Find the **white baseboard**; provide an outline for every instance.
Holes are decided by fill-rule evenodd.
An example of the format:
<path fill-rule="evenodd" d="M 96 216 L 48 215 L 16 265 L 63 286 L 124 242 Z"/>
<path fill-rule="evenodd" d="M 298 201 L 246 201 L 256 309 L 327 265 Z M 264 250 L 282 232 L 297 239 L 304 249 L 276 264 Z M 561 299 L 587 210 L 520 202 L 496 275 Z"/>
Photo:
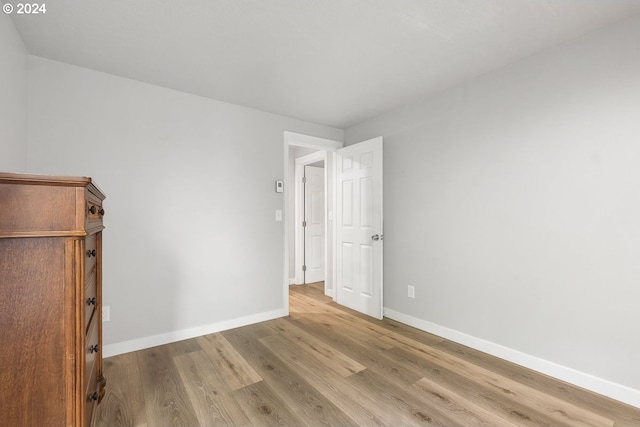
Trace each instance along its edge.
<path fill-rule="evenodd" d="M 170 343 L 227 330 L 277 318 L 286 316 L 286 311 L 282 309 L 271 311 L 201 326 L 193 328 L 185 329 L 136 339 L 107 345 L 103 345 L 103 357 L 108 357 Z"/>
<path fill-rule="evenodd" d="M 296 279 L 294 278 L 289 278 L 289 285 L 291 285 L 295 284 Z"/>
<path fill-rule="evenodd" d="M 384 308 L 385 316 L 389 318 L 430 333 L 517 364 L 555 378 L 636 407 L 640 409 L 640 390 L 635 389 L 619 384 L 564 366 L 479 338 L 389 309 Z"/>
<path fill-rule="evenodd" d="M 332 298 L 334 297 L 334 293 L 333 289 L 325 289 L 325 295 L 328 296 Z"/>

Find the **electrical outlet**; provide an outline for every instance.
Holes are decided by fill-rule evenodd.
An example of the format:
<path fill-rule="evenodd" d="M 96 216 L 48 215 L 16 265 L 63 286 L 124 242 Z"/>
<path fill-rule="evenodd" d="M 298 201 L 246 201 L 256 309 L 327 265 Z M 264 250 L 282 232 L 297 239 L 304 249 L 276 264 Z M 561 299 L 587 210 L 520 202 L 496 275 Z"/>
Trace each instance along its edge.
<path fill-rule="evenodd" d="M 102 309 L 102 321 L 105 322 L 109 322 L 110 320 L 110 306 L 103 306 Z"/>
<path fill-rule="evenodd" d="M 415 298 L 415 287 L 409 285 L 408 288 L 408 297 L 411 298 Z"/>

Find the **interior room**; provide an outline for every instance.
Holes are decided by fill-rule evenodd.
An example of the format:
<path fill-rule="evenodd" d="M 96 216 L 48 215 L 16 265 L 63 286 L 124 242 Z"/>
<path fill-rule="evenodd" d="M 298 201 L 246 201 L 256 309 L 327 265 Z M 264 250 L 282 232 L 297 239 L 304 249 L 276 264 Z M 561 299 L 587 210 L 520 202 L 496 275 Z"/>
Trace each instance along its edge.
<path fill-rule="evenodd" d="M 179 2 L 67 0 L 26 5 L 4 0 L 0 20 L 0 173 L 27 175 L 29 183 L 43 186 L 33 175 L 92 178 L 72 183 L 102 192 L 98 300 L 100 363 L 106 382 L 93 415 L 78 415 L 90 405 L 80 398 L 64 416 L 69 425 L 273 425 L 391 425 L 574 425 L 640 425 L 640 310 L 640 3 L 636 0 L 419 1 L 415 0 L 313 2 L 308 0 Z M 247 364 L 233 404 L 241 413 L 242 402 L 275 401 L 231 421 L 197 412 L 198 394 L 189 392 L 189 370 L 208 347 L 214 356 L 204 361 L 226 382 L 215 355 L 230 354 Z M 419 362 L 402 366 L 413 380 L 396 384 L 337 342 L 351 337 L 368 352 L 390 360 L 412 345 L 437 347 L 433 354 L 449 354 L 469 369 L 457 374 L 480 387 L 467 396 L 420 370 Z M 334 408 L 339 417 L 320 421 L 290 402 L 305 395 L 290 384 L 266 382 L 268 354 L 314 392 L 322 389 L 322 378 L 300 365 L 281 335 L 290 334 L 326 350 L 327 363 L 340 365 L 334 393 L 313 408 Z M 157 399 L 166 383 L 144 384 L 139 403 L 126 392 L 133 364 L 160 351 L 180 373 L 175 399 L 193 407 L 193 418 L 171 417 L 180 411 Z M 413 400 L 386 418 L 373 410 L 393 400 L 391 383 Z M 486 387 L 512 390 L 504 398 L 520 409 L 502 410 L 480 397 Z M 369 224 L 358 251 L 350 252 L 349 220 Z M 348 167 L 368 168 L 375 172 L 355 187 L 346 186 Z M 553 384 L 544 393 L 569 406 L 549 407 L 538 394 L 526 394 L 538 384 Z M 7 347 L 13 321 L 6 314 L 0 325 L 0 347 Z M 435 394 L 455 402 L 444 408 L 429 405 Z M 4 228 L 0 212 L 0 243 L 16 238 Z M 9 406 L 11 373 L 1 376 Z M 168 412 L 159 415 L 148 407 L 154 399 Z M 482 380 L 493 364 L 500 380 Z M 0 187 L 0 211 L 10 208 Z M 9 266 L 9 250 L 0 246 L 0 255 Z M 344 404 L 359 389 L 363 400 Z M 145 407 L 135 418 L 130 405 Z"/>

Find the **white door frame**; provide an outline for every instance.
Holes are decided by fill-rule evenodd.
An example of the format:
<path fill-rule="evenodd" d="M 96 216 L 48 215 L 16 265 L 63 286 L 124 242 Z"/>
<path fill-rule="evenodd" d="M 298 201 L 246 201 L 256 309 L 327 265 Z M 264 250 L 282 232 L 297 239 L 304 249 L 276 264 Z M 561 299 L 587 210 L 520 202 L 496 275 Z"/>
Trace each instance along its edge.
<path fill-rule="evenodd" d="M 327 157 L 331 156 L 335 164 L 335 151 L 344 146 L 343 142 L 301 134 L 293 132 L 284 131 L 284 174 L 285 179 L 284 192 L 284 203 L 285 211 L 284 220 L 284 257 L 283 280 L 283 303 L 287 316 L 289 312 L 289 237 L 291 221 L 295 220 L 293 212 L 289 212 L 288 194 L 292 191 L 295 191 L 294 180 L 296 178 L 289 173 L 289 164 L 290 148 L 295 146 L 311 148 L 324 151 Z M 335 229 L 333 226 L 333 221 L 329 221 L 325 214 L 325 232 L 332 236 L 331 242 L 335 242 Z M 332 290 L 335 289 L 335 268 L 330 271 L 325 271 L 325 291 L 327 287 L 327 281 L 331 279 Z M 328 173 L 334 174 L 334 171 L 328 171 L 325 157 L 325 180 Z M 325 255 L 326 255 L 329 244 L 329 240 L 325 238 Z M 332 201 L 331 206 L 335 205 L 335 192 L 332 192 Z M 332 261 L 331 265 L 335 264 L 335 254 L 333 250 Z M 325 270 L 327 268 L 327 257 L 325 256 Z M 329 189 L 328 188 L 325 181 L 325 190 Z"/>
<path fill-rule="evenodd" d="M 327 171 L 326 164 L 327 152 L 323 150 L 295 159 L 295 215 L 294 219 L 295 245 L 295 284 L 304 284 L 304 275 L 302 269 L 304 262 L 304 237 L 305 231 L 302 225 L 304 218 L 304 187 L 302 184 L 302 178 L 304 175 L 304 167 L 311 164 L 321 161 L 325 162 L 324 182 L 325 190 L 325 206 L 327 206 L 326 200 L 327 196 Z M 326 236 L 328 229 L 328 222 L 325 214 L 325 260 L 327 255 L 326 244 L 327 241 Z M 325 266 L 325 278 L 327 272 Z"/>

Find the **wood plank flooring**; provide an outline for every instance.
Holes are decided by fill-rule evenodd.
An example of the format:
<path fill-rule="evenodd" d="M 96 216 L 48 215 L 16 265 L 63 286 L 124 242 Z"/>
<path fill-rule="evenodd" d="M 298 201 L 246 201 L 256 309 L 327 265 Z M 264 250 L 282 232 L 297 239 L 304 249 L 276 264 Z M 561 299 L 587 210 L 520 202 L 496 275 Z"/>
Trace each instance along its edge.
<path fill-rule="evenodd" d="M 640 410 L 390 320 L 377 321 L 338 305 L 323 295 L 320 283 L 290 288 L 290 316 L 283 318 L 105 359 L 104 368 L 108 383 L 105 398 L 98 407 L 96 426 L 112 427 L 126 426 L 382 426 L 640 426 Z"/>

